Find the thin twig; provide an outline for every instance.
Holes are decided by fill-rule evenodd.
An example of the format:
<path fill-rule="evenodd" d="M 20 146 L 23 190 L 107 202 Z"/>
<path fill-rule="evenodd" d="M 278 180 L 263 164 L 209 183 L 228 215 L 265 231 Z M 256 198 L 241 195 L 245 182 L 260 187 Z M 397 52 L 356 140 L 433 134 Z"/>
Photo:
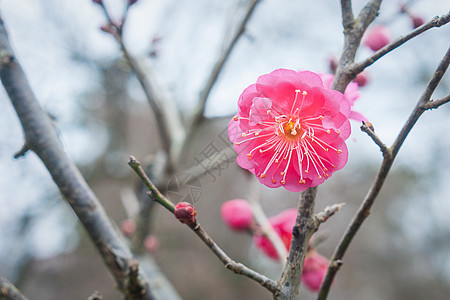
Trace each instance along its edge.
<path fill-rule="evenodd" d="M 243 17 L 237 22 L 230 23 L 236 27 L 230 28 L 232 35 L 230 39 L 225 42 L 215 64 L 214 65 L 204 87 L 200 93 L 198 105 L 194 110 L 191 120 L 190 126 L 183 142 L 182 149 L 186 148 L 191 140 L 193 135 L 200 125 L 205 119 L 204 114 L 210 93 L 232 51 L 240 38 L 245 31 L 246 26 L 251 16 L 260 0 L 249 0 L 247 1 Z"/>
<path fill-rule="evenodd" d="M 172 172 L 174 168 L 174 161 L 172 148 L 172 143 L 176 138 L 173 133 L 185 132 L 183 128 L 178 122 L 179 118 L 172 118 L 176 121 L 171 122 L 170 126 L 173 130 L 169 130 L 169 126 L 166 115 L 164 113 L 161 108 L 161 103 L 163 99 L 162 93 L 158 94 L 155 88 L 148 79 L 147 75 L 128 50 L 123 39 L 123 29 L 126 19 L 126 14 L 125 12 L 120 24 L 116 24 L 111 18 L 104 4 L 101 4 L 102 9 L 110 27 L 112 30 L 108 31 L 114 38 L 119 46 L 122 53 L 132 72 L 135 74 L 138 81 L 154 114 L 160 137 L 163 149 L 169 156 L 167 167 L 168 171 Z"/>
<path fill-rule="evenodd" d="M 450 48 L 449 48 L 429 82 L 424 92 L 418 102 L 390 149 L 392 156 L 384 158 L 374 182 L 352 221 L 344 234 L 335 251 L 329 265 L 327 273 L 318 296 L 318 300 L 325 300 L 335 276 L 339 269 L 344 255 L 352 240 L 361 226 L 363 222 L 370 214 L 370 210 L 380 191 L 383 185 L 398 152 L 407 136 L 419 118 L 425 110 L 422 106 L 429 102 L 430 98 L 448 67 L 450 62 Z"/>
<path fill-rule="evenodd" d="M 367 67 L 371 65 L 376 61 L 391 51 L 397 48 L 405 43 L 411 39 L 432 28 L 440 27 L 450 22 L 450 12 L 438 18 L 437 16 L 430 21 L 417 28 L 407 35 L 398 38 L 398 39 L 382 48 L 369 57 L 360 62 L 354 64 L 349 67 L 349 72 L 356 75 L 361 72 Z"/>
<path fill-rule="evenodd" d="M 22 294 L 20 290 L 19 290 L 7 279 L 4 276 L 0 275 L 0 300 L 28 300 L 28 298 Z"/>
<path fill-rule="evenodd" d="M 316 219 L 318 224 L 325 222 L 327 220 L 341 209 L 345 204 L 346 203 L 339 203 L 341 204 L 336 204 L 329 206 L 326 207 L 320 212 L 315 215 L 315 219 Z"/>
<path fill-rule="evenodd" d="M 362 123 L 363 123 L 360 127 L 361 131 L 362 131 L 368 134 L 372 139 L 379 147 L 384 157 L 388 157 L 388 158 L 392 156 L 392 154 L 390 150 L 381 140 L 367 124 L 363 121 Z"/>
<path fill-rule="evenodd" d="M 296 223 L 293 229 L 293 234 L 289 252 L 288 259 L 279 282 L 279 291 L 274 295 L 274 299 L 280 300 L 295 299 L 298 293 L 303 269 L 304 261 L 311 237 L 318 227 L 317 222 L 314 217 L 314 209 L 315 199 L 317 191 L 317 187 L 312 187 L 301 193 Z"/>
<path fill-rule="evenodd" d="M 450 102 L 450 94 L 440 99 L 430 101 L 426 103 L 421 107 L 426 110 L 431 109 L 435 109 L 442 105 L 447 103 Z"/>
<path fill-rule="evenodd" d="M 192 120 L 192 123 L 195 127 L 199 121 L 203 118 L 206 105 L 209 96 L 212 89 L 216 82 L 218 77 L 237 42 L 242 35 L 245 31 L 246 26 L 251 16 L 260 0 L 248 0 L 248 3 L 246 3 L 245 12 L 241 20 L 240 20 L 233 26 L 237 26 L 232 29 L 232 34 L 231 39 L 225 41 L 227 42 L 223 45 L 222 50 L 218 57 L 216 62 L 213 67 L 204 87 L 200 94 L 199 103 Z"/>
<path fill-rule="evenodd" d="M 132 259 L 132 255 L 115 230 L 101 203 L 88 185 L 78 169 L 69 158 L 60 141 L 52 121 L 39 105 L 37 100 L 20 65 L 11 48 L 3 22 L 0 17 L 0 77 L 22 125 L 25 135 L 25 143 L 42 161 L 48 170 L 61 193 L 73 209 L 93 241 L 110 272 L 114 278 L 120 291 L 126 296 L 130 293 L 125 283 L 128 277 L 128 267 Z M 146 287 L 142 299 L 149 299 L 153 297 L 147 283 L 145 283 Z M 144 283 L 146 279 L 145 274 L 141 273 Z"/>
<path fill-rule="evenodd" d="M 197 221 L 193 224 L 187 224 L 201 239 L 211 250 L 224 264 L 226 268 L 234 272 L 234 273 L 242 275 L 254 280 L 273 293 L 277 290 L 277 283 L 263 275 L 258 273 L 242 264 L 236 262 L 229 257 L 213 240 L 200 225 Z M 169 199 L 168 199 L 158 190 L 145 173 L 137 160 L 131 156 L 129 164 L 149 189 L 151 191 L 151 195 L 161 204 L 171 212 L 174 213 L 175 208 Z"/>
<path fill-rule="evenodd" d="M 175 205 L 168 199 L 163 195 L 162 195 L 153 183 L 149 178 L 143 169 L 139 161 L 138 162 L 134 156 L 130 156 L 130 159 L 128 163 L 132 169 L 133 169 L 150 191 L 149 196 L 150 196 L 171 212 L 173 213 L 175 209 Z"/>
<path fill-rule="evenodd" d="M 257 282 L 262 286 L 269 290 L 270 292 L 275 293 L 278 288 L 277 283 L 273 280 L 249 268 L 241 263 L 238 263 L 231 259 L 212 239 L 207 233 L 200 225 L 201 224 L 197 223 L 193 225 L 188 225 L 223 263 L 227 269 L 232 271 L 237 274 L 245 276 Z"/>

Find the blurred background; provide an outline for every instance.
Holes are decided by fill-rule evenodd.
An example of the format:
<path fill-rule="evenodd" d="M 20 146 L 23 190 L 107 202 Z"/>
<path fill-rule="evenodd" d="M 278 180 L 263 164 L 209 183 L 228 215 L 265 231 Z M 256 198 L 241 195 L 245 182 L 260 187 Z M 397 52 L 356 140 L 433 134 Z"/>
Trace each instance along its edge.
<path fill-rule="evenodd" d="M 106 22 L 99 6 L 87 0 L 20 0 L 0 2 L 1 15 L 5 22 L 15 51 L 43 108 L 55 120 L 66 150 L 74 160 L 116 224 L 128 218 L 126 203 L 137 183 L 137 178 L 127 165 L 128 156 L 132 154 L 142 161 L 152 160 L 160 148 L 152 112 L 136 79 L 130 71 L 115 41 L 100 29 Z M 423 115 L 407 139 L 372 211 L 344 258 L 344 264 L 330 293 L 330 299 L 448 299 L 450 292 L 450 156 L 450 105 L 445 105 Z M 0 90 L 0 272 L 32 299 L 85 299 L 97 290 L 107 299 L 121 299 L 100 257 L 70 208 L 61 197 L 45 168 L 32 152 L 17 161 L 12 156 L 22 147 L 23 137 L 21 126 L 5 92 Z M 259 76 L 278 68 L 329 72 L 329 60 L 339 56 L 343 40 L 339 1 L 264 0 L 257 7 L 212 91 L 206 109 L 208 119 L 192 138 L 181 165 L 176 167 L 179 172 L 197 165 L 208 147 L 227 148 L 226 131 L 228 121 L 237 109 L 236 103 L 241 92 Z M 185 1 L 140 0 L 130 9 L 124 35 L 125 43 L 144 68 L 150 65 L 161 85 L 169 91 L 183 112 L 192 112 L 232 22 L 244 1 L 197 0 Z M 450 26 L 431 30 L 407 43 L 368 68 L 369 83 L 360 89 L 361 96 L 354 107 L 372 122 L 379 137 L 388 145 L 392 143 L 420 96 L 428 80 L 449 46 Z M 271 295 L 252 281 L 229 272 L 194 234 L 160 207 L 155 207 L 151 219 L 152 234 L 159 240 L 159 246 L 151 251 L 161 269 L 184 299 L 272 299 Z M 282 270 L 278 264 L 265 257 L 253 246 L 251 237 L 230 231 L 220 220 L 220 205 L 227 200 L 247 197 L 249 192 L 246 174 L 230 158 L 229 162 L 197 179 L 195 203 L 200 221 L 213 238 L 232 258 L 276 279 Z M 348 141 L 349 161 L 346 167 L 320 186 L 316 207 L 317 211 L 333 203 L 346 202 L 346 206 L 320 228 L 319 234 L 328 237 L 317 249 L 322 254 L 329 257 L 373 181 L 382 159 L 379 148 L 353 123 L 353 132 Z M 412 31 L 411 18 L 399 13 L 400 1 L 385 1 L 375 23 L 387 25 L 395 38 Z M 297 205 L 298 196 L 283 189 L 269 189 L 262 185 L 258 187 L 265 212 L 270 216 Z M 410 11 L 427 20 L 448 12 L 448 1 L 408 1 Z M 119 19 L 126 0 L 104 0 L 114 17 Z M 448 73 L 432 97 L 437 100 L 450 92 L 450 82 Z M 363 47 L 358 52 L 357 59 L 363 59 L 373 52 Z M 301 288 L 302 299 L 315 299 L 315 294 Z M 367 2 L 355 0 L 354 14 Z"/>

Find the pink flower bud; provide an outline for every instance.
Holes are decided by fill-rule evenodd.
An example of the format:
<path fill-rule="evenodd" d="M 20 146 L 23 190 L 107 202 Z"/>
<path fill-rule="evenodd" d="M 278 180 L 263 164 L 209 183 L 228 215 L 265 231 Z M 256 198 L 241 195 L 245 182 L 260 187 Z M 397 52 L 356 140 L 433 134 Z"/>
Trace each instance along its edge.
<path fill-rule="evenodd" d="M 136 0 L 128 0 L 128 5 L 130 6 L 136 3 L 138 1 Z"/>
<path fill-rule="evenodd" d="M 147 251 L 151 253 L 155 252 L 159 247 L 159 239 L 154 235 L 150 235 L 152 234 L 148 235 L 147 236 L 144 241 L 144 246 Z"/>
<path fill-rule="evenodd" d="M 410 16 L 412 23 L 414 29 L 421 26 L 425 23 L 425 20 L 421 17 L 412 15 Z"/>
<path fill-rule="evenodd" d="M 316 250 L 311 250 L 307 255 L 305 259 L 302 276 L 302 281 L 309 290 L 315 291 L 319 291 L 320 287 L 325 276 L 328 268 L 329 260 L 315 251 Z"/>
<path fill-rule="evenodd" d="M 359 87 L 363 87 L 364 86 L 368 83 L 369 79 L 368 73 L 364 71 L 363 72 L 358 74 L 354 80 L 352 81 L 357 83 Z"/>
<path fill-rule="evenodd" d="M 389 30 L 386 26 L 382 25 L 378 25 L 371 28 L 366 32 L 363 44 L 368 47 L 373 51 L 377 51 L 385 46 L 391 42 L 392 38 L 391 39 L 391 34 Z"/>
<path fill-rule="evenodd" d="M 246 200 L 240 199 L 236 199 L 225 202 L 221 207 L 221 215 L 223 220 L 228 227 L 234 230 L 240 231 L 249 229 L 253 222 L 253 213 L 251 208 L 249 204 Z"/>
<path fill-rule="evenodd" d="M 122 231 L 125 236 L 130 236 L 135 232 L 136 228 L 136 223 L 134 219 L 127 219 L 121 222 L 120 227 Z"/>
<path fill-rule="evenodd" d="M 103 0 L 92 0 L 93 2 L 99 4 L 99 5 L 103 5 Z"/>
<path fill-rule="evenodd" d="M 196 211 L 193 205 L 187 202 L 179 202 L 176 207 L 174 211 L 174 215 L 180 222 L 188 225 L 192 225 L 196 223 Z"/>

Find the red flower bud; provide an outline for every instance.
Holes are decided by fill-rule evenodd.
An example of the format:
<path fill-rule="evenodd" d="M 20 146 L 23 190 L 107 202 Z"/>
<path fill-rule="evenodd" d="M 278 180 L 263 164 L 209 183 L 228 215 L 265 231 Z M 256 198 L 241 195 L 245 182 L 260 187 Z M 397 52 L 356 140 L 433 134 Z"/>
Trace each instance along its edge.
<path fill-rule="evenodd" d="M 92 0 L 93 2 L 99 4 L 99 5 L 103 5 L 103 0 Z"/>
<path fill-rule="evenodd" d="M 196 211 L 192 204 L 191 204 L 187 202 L 179 202 L 176 207 L 174 211 L 174 215 L 180 222 L 185 224 L 192 225 L 196 223 Z"/>
<path fill-rule="evenodd" d="M 129 236 L 130 236 L 135 232 L 136 228 L 136 224 L 135 220 L 131 219 L 127 219 L 121 222 L 120 227 L 124 235 Z"/>
<path fill-rule="evenodd" d="M 253 222 L 253 213 L 251 208 L 249 204 L 246 200 L 240 199 L 235 199 L 225 202 L 221 207 L 221 215 L 223 220 L 227 226 L 234 230 L 248 230 Z"/>
<path fill-rule="evenodd" d="M 128 0 L 128 5 L 130 6 L 136 3 L 138 1 L 136 0 Z"/>

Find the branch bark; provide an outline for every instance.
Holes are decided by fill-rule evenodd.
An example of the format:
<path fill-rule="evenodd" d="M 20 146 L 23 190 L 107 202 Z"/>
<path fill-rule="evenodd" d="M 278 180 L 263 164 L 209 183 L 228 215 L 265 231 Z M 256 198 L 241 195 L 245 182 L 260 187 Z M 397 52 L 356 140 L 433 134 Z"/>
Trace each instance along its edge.
<path fill-rule="evenodd" d="M 21 293 L 21 291 L 16 288 L 8 279 L 3 276 L 0 275 L 0 300 L 28 300 L 28 298 Z"/>
<path fill-rule="evenodd" d="M 281 300 L 294 300 L 298 293 L 303 269 L 304 261 L 310 240 L 313 234 L 318 228 L 319 223 L 314 214 L 315 199 L 317 191 L 317 187 L 312 187 L 303 192 L 302 193 L 299 201 L 299 205 L 296 223 L 293 229 L 293 233 L 288 258 L 280 280 L 278 292 L 274 295 L 274 299 Z"/>
<path fill-rule="evenodd" d="M 126 299 L 155 299 L 154 294 L 150 289 L 145 274 L 140 271 L 139 276 L 140 287 L 136 290 L 136 286 L 129 285 L 130 269 L 133 258 L 130 251 L 122 241 L 105 212 L 100 202 L 88 185 L 77 168 L 69 158 L 62 146 L 52 121 L 39 105 L 22 69 L 10 45 L 7 33 L 2 19 L 0 17 L 0 74 L 1 80 L 15 109 L 24 130 L 26 147 L 36 153 L 48 170 L 61 193 L 70 205 L 82 223 L 101 255 L 105 263 L 116 282 L 118 288 L 124 295 Z"/>

